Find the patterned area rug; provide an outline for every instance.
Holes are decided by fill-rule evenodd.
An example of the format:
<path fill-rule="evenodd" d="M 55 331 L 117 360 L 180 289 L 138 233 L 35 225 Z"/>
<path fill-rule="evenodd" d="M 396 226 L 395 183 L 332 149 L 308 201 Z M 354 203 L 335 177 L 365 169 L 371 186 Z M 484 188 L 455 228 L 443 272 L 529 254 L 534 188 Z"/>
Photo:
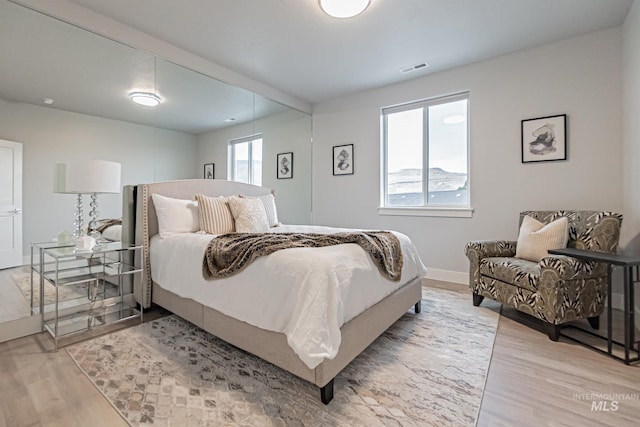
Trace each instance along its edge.
<path fill-rule="evenodd" d="M 411 309 L 335 378 L 333 401 L 328 405 L 321 404 L 317 387 L 226 343 L 173 315 L 68 347 L 67 351 L 85 374 L 131 425 L 178 426 L 262 425 L 327 426 L 473 426 L 479 411 L 499 317 L 499 304 L 474 308 L 469 294 L 431 288 L 423 292 L 422 312 L 416 316 Z"/>
<path fill-rule="evenodd" d="M 21 273 L 12 275 L 12 279 L 25 298 L 29 305 L 31 302 L 31 278 L 30 273 Z M 87 296 L 86 285 L 84 290 L 79 286 L 61 286 L 59 289 L 59 300 L 62 301 L 70 299 L 79 298 Z M 55 304 L 55 288 L 52 284 L 45 280 L 44 283 L 45 304 Z M 39 275 L 34 272 L 34 292 L 33 307 L 39 307 L 40 302 L 39 281 Z"/>

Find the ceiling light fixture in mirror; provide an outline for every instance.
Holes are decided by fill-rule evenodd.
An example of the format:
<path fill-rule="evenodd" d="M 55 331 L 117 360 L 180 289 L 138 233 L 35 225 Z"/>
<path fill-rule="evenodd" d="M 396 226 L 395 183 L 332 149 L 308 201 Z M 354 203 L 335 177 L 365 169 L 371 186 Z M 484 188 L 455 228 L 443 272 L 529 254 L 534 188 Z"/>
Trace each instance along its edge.
<path fill-rule="evenodd" d="M 131 92 L 129 95 L 132 101 L 140 105 L 153 107 L 159 105 L 161 100 L 158 96 L 152 93 L 144 92 Z"/>

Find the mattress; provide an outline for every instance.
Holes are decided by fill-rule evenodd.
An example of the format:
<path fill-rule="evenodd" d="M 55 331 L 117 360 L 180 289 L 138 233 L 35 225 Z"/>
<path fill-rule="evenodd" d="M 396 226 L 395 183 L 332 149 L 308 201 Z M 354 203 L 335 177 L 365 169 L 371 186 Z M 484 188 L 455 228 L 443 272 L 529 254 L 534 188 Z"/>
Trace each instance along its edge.
<path fill-rule="evenodd" d="M 401 242 L 403 255 L 402 280 L 393 282 L 383 277 L 366 252 L 355 243 L 319 248 L 294 248 L 282 250 L 255 260 L 240 273 L 223 279 L 205 280 L 202 275 L 202 266 L 205 248 L 214 236 L 202 233 L 177 233 L 161 238 L 157 235 L 150 240 L 151 277 L 157 285 L 182 297 L 189 298 L 239 320 L 264 329 L 285 334 L 289 345 L 309 368 L 313 369 L 325 359 L 332 359 L 337 353 L 341 342 L 340 327 L 379 301 L 416 277 L 423 277 L 426 271 L 414 245 L 406 235 L 394 232 Z M 285 225 L 270 229 L 271 232 L 302 232 L 325 233 L 354 230 L 313 226 L 299 226 Z"/>

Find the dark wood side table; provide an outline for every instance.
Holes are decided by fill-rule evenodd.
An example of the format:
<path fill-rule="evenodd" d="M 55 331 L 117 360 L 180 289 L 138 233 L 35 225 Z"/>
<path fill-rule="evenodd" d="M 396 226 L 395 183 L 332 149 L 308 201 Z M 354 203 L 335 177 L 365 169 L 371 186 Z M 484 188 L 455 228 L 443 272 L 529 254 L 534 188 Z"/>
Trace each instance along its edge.
<path fill-rule="evenodd" d="M 640 264 L 640 257 L 633 257 L 616 254 L 589 251 L 571 248 L 549 250 L 548 254 L 565 255 L 585 261 L 592 261 L 607 264 L 607 295 L 608 299 L 607 306 L 607 352 L 572 337 L 566 337 L 622 361 L 627 365 L 640 360 L 640 349 L 635 341 L 634 302 L 634 286 L 636 282 L 633 275 L 635 269 L 637 279 L 639 275 L 638 268 Z M 624 344 L 612 340 L 612 313 L 611 300 L 612 294 L 611 273 L 613 265 L 623 267 L 624 275 Z M 612 349 L 614 344 L 624 347 L 624 358 L 614 355 Z M 605 339 L 602 336 L 586 330 L 577 328 L 594 336 Z M 632 351 L 636 353 L 635 357 L 629 356 Z"/>

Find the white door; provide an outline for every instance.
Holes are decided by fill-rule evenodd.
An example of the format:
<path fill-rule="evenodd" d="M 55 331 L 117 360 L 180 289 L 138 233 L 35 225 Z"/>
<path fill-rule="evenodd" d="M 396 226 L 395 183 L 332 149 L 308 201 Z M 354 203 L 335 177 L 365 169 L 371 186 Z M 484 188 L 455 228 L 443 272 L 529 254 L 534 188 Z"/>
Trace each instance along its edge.
<path fill-rule="evenodd" d="M 0 139 L 0 269 L 22 265 L 22 144 Z"/>

